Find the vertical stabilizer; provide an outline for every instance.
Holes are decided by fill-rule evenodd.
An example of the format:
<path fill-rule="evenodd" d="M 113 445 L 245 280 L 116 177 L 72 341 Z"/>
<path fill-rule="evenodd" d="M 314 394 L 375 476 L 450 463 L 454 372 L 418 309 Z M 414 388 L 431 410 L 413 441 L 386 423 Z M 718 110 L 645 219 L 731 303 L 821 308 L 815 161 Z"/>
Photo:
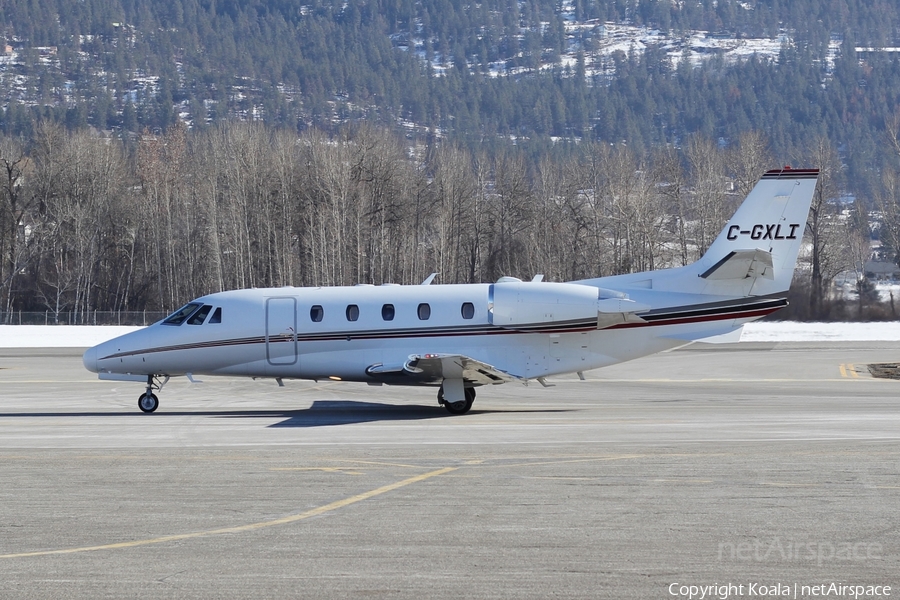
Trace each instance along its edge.
<path fill-rule="evenodd" d="M 716 294 L 736 292 L 738 286 L 745 295 L 760 296 L 787 291 L 791 283 L 818 177 L 818 170 L 785 168 L 766 172 L 696 266 L 699 277 L 705 280 L 704 293 Z"/>
<path fill-rule="evenodd" d="M 687 266 L 657 271 L 619 275 L 583 280 L 576 282 L 636 294 L 644 290 L 672 293 L 737 297 L 780 295 L 789 290 L 818 179 L 818 169 L 791 169 L 787 167 L 765 173 L 700 260 Z"/>

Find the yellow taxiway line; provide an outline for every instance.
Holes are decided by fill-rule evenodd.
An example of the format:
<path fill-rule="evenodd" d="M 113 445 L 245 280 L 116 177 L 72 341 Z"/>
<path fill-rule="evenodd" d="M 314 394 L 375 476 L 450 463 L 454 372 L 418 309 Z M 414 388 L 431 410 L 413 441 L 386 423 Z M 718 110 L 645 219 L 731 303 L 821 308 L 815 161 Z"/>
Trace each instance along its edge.
<path fill-rule="evenodd" d="M 247 532 L 296 522 L 337 510 L 345 507 L 392 491 L 416 483 L 457 470 L 457 467 L 446 467 L 415 476 L 346 498 L 297 514 L 272 520 L 236 526 L 196 532 L 163 536 L 147 539 L 83 547 L 17 553 L 0 555 L 0 559 L 18 558 L 40 556 L 80 553 L 102 550 L 121 549 L 226 534 Z"/>
<path fill-rule="evenodd" d="M 859 373 L 855 369 L 855 364 L 851 363 L 846 364 L 841 364 L 839 368 L 841 376 L 844 378 L 859 379 Z"/>

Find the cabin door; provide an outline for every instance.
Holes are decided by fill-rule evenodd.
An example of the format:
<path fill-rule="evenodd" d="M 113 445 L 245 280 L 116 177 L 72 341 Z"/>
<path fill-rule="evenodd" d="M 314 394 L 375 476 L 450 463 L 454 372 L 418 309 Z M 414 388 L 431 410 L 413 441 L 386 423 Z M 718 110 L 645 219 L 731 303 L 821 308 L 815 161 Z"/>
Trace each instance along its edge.
<path fill-rule="evenodd" d="M 269 365 L 294 365 L 297 361 L 296 305 L 296 299 L 288 297 L 266 299 L 266 355 Z"/>

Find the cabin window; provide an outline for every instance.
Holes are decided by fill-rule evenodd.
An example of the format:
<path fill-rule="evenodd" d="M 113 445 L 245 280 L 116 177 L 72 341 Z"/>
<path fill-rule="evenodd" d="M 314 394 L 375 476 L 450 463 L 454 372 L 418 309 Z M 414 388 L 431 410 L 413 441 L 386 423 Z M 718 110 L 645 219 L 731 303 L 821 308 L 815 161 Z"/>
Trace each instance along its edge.
<path fill-rule="evenodd" d="M 202 306 L 200 303 L 189 303 L 173 313 L 163 321 L 163 324 L 179 326 L 198 309 Z"/>
<path fill-rule="evenodd" d="M 382 316 L 385 321 L 393 321 L 395 314 L 395 307 L 391 304 L 385 304 L 382 308 Z"/>
<path fill-rule="evenodd" d="M 190 325 L 202 325 L 206 318 L 209 314 L 213 307 L 210 305 L 203 305 L 200 309 L 193 314 L 186 322 Z"/>
<path fill-rule="evenodd" d="M 348 305 L 346 311 L 346 317 L 348 321 L 357 321 L 359 318 L 359 307 L 356 305 Z"/>
<path fill-rule="evenodd" d="M 316 322 L 322 322 L 324 315 L 324 308 L 320 305 L 313 305 L 310 310 L 310 317 L 311 321 Z"/>
<path fill-rule="evenodd" d="M 472 319 L 475 313 L 475 309 L 473 303 L 469 302 L 464 302 L 461 307 L 461 316 L 465 319 Z"/>
<path fill-rule="evenodd" d="M 429 320 L 431 313 L 430 305 L 426 303 L 422 303 L 418 305 L 417 313 L 420 320 Z"/>
<path fill-rule="evenodd" d="M 213 324 L 222 323 L 222 307 L 217 307 L 214 312 L 208 323 Z"/>

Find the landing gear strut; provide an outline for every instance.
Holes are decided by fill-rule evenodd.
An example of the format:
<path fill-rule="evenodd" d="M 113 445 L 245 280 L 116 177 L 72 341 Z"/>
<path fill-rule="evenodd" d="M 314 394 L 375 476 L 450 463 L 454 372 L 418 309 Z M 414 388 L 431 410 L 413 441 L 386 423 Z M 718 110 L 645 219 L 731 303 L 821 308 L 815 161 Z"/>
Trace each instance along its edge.
<path fill-rule="evenodd" d="M 465 400 L 461 400 L 453 402 L 444 399 L 444 391 L 442 385 L 438 392 L 438 402 L 450 413 L 454 415 L 462 415 L 467 413 L 471 408 L 475 399 L 476 393 L 474 388 L 464 388 Z"/>
<path fill-rule="evenodd" d="M 158 376 L 152 374 L 148 376 L 146 391 L 138 398 L 138 405 L 141 411 L 145 413 L 152 413 L 158 408 L 159 404 L 158 397 L 152 392 L 161 390 L 168 381 L 170 376 L 165 376 L 162 379 Z"/>

